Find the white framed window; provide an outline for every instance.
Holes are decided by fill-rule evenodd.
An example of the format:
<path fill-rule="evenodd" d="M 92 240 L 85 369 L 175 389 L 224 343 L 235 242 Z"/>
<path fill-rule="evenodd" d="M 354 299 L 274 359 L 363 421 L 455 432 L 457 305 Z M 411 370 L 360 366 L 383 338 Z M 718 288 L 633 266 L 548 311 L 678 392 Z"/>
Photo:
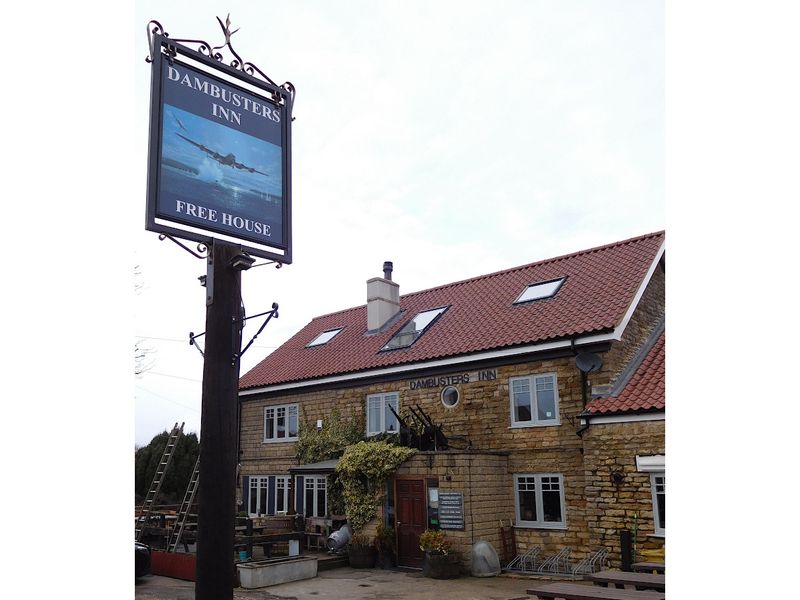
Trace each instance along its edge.
<path fill-rule="evenodd" d="M 288 510 L 288 495 L 290 476 L 250 476 L 249 480 L 248 501 L 248 512 L 250 517 L 254 517 L 277 514 Z"/>
<path fill-rule="evenodd" d="M 517 526 L 539 528 L 562 529 L 566 528 L 565 506 L 562 474 L 545 473 L 543 474 L 514 474 L 514 480 L 515 506 Z"/>
<path fill-rule="evenodd" d="M 296 441 L 298 438 L 298 404 L 289 404 L 291 405 L 270 406 L 265 408 L 264 419 L 264 442 L 289 441 Z"/>
<path fill-rule="evenodd" d="M 558 395 L 557 378 L 555 373 L 548 373 L 521 377 L 509 378 L 509 385 L 511 421 L 511 427 L 521 427 L 551 425 L 560 425 L 560 420 L 558 402 Z"/>
<path fill-rule="evenodd" d="M 380 351 L 390 350 L 407 347 L 411 345 L 421 336 L 425 333 L 428 329 L 448 308 L 448 306 L 427 310 L 419 313 L 412 319 L 405 324 L 387 343 Z"/>
<path fill-rule="evenodd" d="M 276 483 L 275 506 L 275 514 L 286 514 L 289 509 L 289 500 L 290 476 L 276 476 Z"/>
<path fill-rule="evenodd" d="M 532 284 L 526 287 L 514 303 L 519 304 L 541 299 L 552 297 L 557 293 L 566 278 L 564 277 L 558 279 Z"/>
<path fill-rule="evenodd" d="M 637 455 L 636 460 L 637 472 L 650 473 L 651 492 L 652 496 L 653 510 L 654 534 L 658 536 L 665 536 L 665 455 L 661 454 L 655 455 Z"/>
<path fill-rule="evenodd" d="M 305 476 L 304 479 L 303 513 L 305 517 L 325 517 L 327 514 L 327 477 L 322 475 L 320 476 Z"/>
<path fill-rule="evenodd" d="M 399 423 L 392 410 L 399 413 L 399 394 L 395 392 L 383 394 L 375 394 L 367 396 L 366 407 L 367 436 L 371 436 L 386 432 L 395 433 L 399 431 Z"/>
<path fill-rule="evenodd" d="M 665 472 L 650 472 L 653 507 L 654 533 L 660 536 L 665 536 Z"/>
<path fill-rule="evenodd" d="M 310 347 L 327 344 L 330 340 L 334 338 L 343 328 L 338 328 L 326 331 L 321 333 L 317 336 L 310 342 L 305 347 Z"/>

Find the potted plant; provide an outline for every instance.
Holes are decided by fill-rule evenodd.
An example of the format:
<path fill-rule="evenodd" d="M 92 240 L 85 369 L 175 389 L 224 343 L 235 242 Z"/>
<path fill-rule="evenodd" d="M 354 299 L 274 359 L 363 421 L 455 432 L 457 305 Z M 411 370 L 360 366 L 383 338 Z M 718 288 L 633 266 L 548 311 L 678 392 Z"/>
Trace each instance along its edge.
<path fill-rule="evenodd" d="M 378 554 L 377 559 L 377 563 L 380 568 L 387 569 L 394 567 L 395 559 L 395 529 L 379 525 L 377 529 L 376 535 L 374 543 Z"/>
<path fill-rule="evenodd" d="M 363 534 L 353 534 L 347 548 L 350 566 L 354 568 L 371 568 L 375 567 L 376 553 L 375 547 L 371 544 L 368 536 Z"/>
<path fill-rule="evenodd" d="M 452 550 L 451 543 L 444 532 L 440 530 L 426 530 L 420 536 L 420 549 L 425 552 L 425 559 L 423 567 L 423 575 L 437 579 L 452 579 L 460 576 L 460 558 L 457 552 Z"/>

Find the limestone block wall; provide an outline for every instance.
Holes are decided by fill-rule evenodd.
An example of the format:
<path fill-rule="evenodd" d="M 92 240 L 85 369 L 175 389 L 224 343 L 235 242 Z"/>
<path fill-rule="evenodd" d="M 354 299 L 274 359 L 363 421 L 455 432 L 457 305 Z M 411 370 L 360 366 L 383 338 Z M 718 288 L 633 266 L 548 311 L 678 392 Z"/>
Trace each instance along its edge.
<path fill-rule="evenodd" d="M 612 566 L 619 567 L 621 560 L 619 530 L 625 529 L 633 530 L 634 516 L 638 514 L 638 527 L 637 546 L 638 550 L 661 548 L 664 544 L 664 538 L 654 537 L 653 505 L 649 473 L 637 472 L 636 455 L 650 455 L 665 454 L 664 421 L 645 421 L 641 422 L 608 424 L 593 424 L 584 434 L 585 447 L 584 462 L 586 484 L 585 489 L 585 503 L 586 523 L 591 545 L 610 549 Z M 617 484 L 612 481 L 612 474 L 615 470 L 623 474 L 622 482 Z"/>
<path fill-rule="evenodd" d="M 500 538 L 499 519 L 507 519 L 514 514 L 511 478 L 508 469 L 508 454 L 495 452 L 467 452 L 450 451 L 446 452 L 419 452 L 401 465 L 396 476 L 410 476 L 424 478 L 438 478 L 440 492 L 463 492 L 465 530 L 445 530 L 455 549 L 461 554 L 463 568 L 467 571 L 471 570 L 471 548 L 478 541 L 489 541 L 500 556 L 502 548 Z"/>
<path fill-rule="evenodd" d="M 512 474 L 541 473 L 561 473 L 564 488 L 565 524 L 564 529 L 553 529 L 535 528 L 516 526 L 515 531 L 518 553 L 522 553 L 534 546 L 539 546 L 542 555 L 552 556 L 565 547 L 571 548 L 571 556 L 575 563 L 598 549 L 592 546 L 585 517 L 585 504 L 584 489 L 586 484 L 584 464 L 581 449 L 570 444 L 564 447 L 536 448 L 514 452 L 509 459 L 509 470 Z M 509 491 L 511 495 L 511 517 L 515 517 L 513 479 L 512 476 Z M 580 442 L 580 438 L 572 432 L 573 437 Z"/>

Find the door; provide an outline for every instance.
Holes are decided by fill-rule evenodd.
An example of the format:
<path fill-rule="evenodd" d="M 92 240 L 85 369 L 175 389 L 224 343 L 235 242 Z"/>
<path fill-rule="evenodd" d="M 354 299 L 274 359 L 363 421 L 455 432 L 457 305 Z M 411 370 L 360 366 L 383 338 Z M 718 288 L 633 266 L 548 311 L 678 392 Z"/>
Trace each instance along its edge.
<path fill-rule="evenodd" d="M 396 511 L 396 520 L 395 527 L 397 535 L 398 565 L 407 567 L 422 568 L 424 559 L 424 553 L 419 547 L 419 536 L 425 530 L 426 518 L 425 487 L 423 479 L 397 479 L 395 499 Z"/>

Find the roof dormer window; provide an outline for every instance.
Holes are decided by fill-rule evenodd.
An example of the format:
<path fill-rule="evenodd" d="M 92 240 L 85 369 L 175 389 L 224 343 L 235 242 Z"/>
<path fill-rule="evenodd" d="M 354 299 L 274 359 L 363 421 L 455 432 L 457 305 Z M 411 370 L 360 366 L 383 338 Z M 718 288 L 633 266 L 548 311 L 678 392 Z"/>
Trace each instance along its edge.
<path fill-rule="evenodd" d="M 448 307 L 442 307 L 435 309 L 428 310 L 419 313 L 402 327 L 389 341 L 381 350 L 390 350 L 407 347 L 413 344 L 435 322 L 438 317 L 446 311 Z"/>
<path fill-rule="evenodd" d="M 321 333 L 310 342 L 308 343 L 306 347 L 311 347 L 316 346 L 323 345 L 327 343 L 337 335 L 343 328 L 339 328 L 330 330 Z"/>
<path fill-rule="evenodd" d="M 513 304 L 519 304 L 552 297 L 557 293 L 566 278 L 563 277 L 558 279 L 541 282 L 529 285 Z"/>

